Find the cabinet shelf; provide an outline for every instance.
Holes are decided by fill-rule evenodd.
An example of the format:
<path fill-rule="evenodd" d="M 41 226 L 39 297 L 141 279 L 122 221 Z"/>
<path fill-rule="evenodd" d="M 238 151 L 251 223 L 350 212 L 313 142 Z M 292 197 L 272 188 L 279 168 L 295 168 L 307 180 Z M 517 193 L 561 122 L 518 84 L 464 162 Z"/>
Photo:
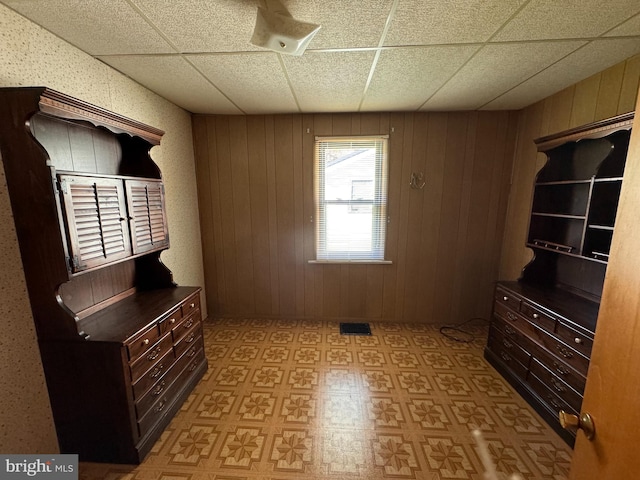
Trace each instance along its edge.
<path fill-rule="evenodd" d="M 556 213 L 534 212 L 531 213 L 532 216 L 550 217 L 557 218 L 561 218 L 573 220 L 585 220 L 587 216 L 581 215 L 572 215 Z"/>
<path fill-rule="evenodd" d="M 598 177 L 594 179 L 595 184 L 596 183 L 611 183 L 622 182 L 624 178 L 620 177 Z"/>
<path fill-rule="evenodd" d="M 535 250 L 542 250 L 546 252 L 550 252 L 565 256 L 587 261 L 592 262 L 606 264 L 608 263 L 609 255 L 608 253 L 600 252 L 591 252 L 595 256 L 582 255 L 561 250 L 555 248 L 551 246 L 546 246 L 534 243 L 527 243 L 526 246 Z"/>
<path fill-rule="evenodd" d="M 591 179 L 585 179 L 583 180 L 566 180 L 550 181 L 536 182 L 534 186 L 536 187 L 541 186 L 549 186 L 570 185 L 574 185 L 587 184 L 591 183 Z"/>

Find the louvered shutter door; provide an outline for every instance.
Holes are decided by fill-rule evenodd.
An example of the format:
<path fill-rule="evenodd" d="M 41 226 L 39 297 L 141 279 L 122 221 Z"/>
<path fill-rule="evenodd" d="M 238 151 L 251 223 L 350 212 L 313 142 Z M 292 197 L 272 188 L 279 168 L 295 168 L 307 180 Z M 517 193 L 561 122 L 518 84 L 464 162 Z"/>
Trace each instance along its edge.
<path fill-rule="evenodd" d="M 127 257 L 132 254 L 127 221 L 123 180 L 72 175 L 60 175 L 58 179 L 61 187 L 64 209 L 66 215 L 70 260 L 70 267 L 74 273 Z"/>
<path fill-rule="evenodd" d="M 132 235 L 133 254 L 137 254 L 168 247 L 169 241 L 164 205 L 164 187 L 161 182 L 129 180 L 125 180 Z"/>

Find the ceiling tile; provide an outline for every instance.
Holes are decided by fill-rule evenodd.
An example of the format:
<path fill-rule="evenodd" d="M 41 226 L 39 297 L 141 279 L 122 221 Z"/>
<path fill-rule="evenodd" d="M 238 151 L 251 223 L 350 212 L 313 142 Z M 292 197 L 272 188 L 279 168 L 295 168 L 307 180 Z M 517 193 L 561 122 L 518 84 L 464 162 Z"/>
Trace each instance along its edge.
<path fill-rule="evenodd" d="M 607 33 L 605 36 L 640 36 L 640 14 L 633 17 Z"/>
<path fill-rule="evenodd" d="M 474 110 L 494 99 L 585 44 L 585 41 L 559 41 L 546 43 L 543 49 L 539 42 L 526 43 L 490 44 L 484 47 L 445 85 L 427 102 L 422 110 Z"/>
<path fill-rule="evenodd" d="M 366 83 L 375 53 L 371 51 L 360 51 L 358 52 L 333 52 L 327 53 L 307 52 L 302 57 L 282 56 L 301 109 L 306 112 L 352 112 L 357 111 Z"/>
<path fill-rule="evenodd" d="M 204 52 L 214 52 L 253 51 L 262 49 L 249 43 L 253 33 L 259 1 L 255 0 L 240 1 L 234 0 L 222 0 L 214 2 L 207 0 L 130 0 L 135 3 L 156 27 L 161 30 L 179 51 L 183 53 Z"/>
<path fill-rule="evenodd" d="M 309 49 L 342 48 L 375 47 L 379 44 L 393 1 L 389 0 L 360 0 L 356 2 L 335 2 L 323 1 L 289 2 L 289 12 L 295 19 L 321 25 L 321 28 L 310 44 Z"/>
<path fill-rule="evenodd" d="M 625 39 L 595 40 L 509 91 L 488 104 L 483 109 L 499 110 L 504 109 L 516 109 L 523 108 L 576 83 L 640 52 L 640 39 L 636 38 Z"/>
<path fill-rule="evenodd" d="M 451 0 L 447 1 L 437 0 L 400 0 L 386 38 L 385 45 L 417 45 L 482 42 L 487 40 L 526 0 Z"/>
<path fill-rule="evenodd" d="M 388 49 L 381 52 L 373 77 L 362 106 L 362 110 L 373 111 L 416 110 L 439 88 L 471 57 L 478 48 L 478 46 L 459 46 L 409 47 Z"/>
<path fill-rule="evenodd" d="M 288 85 L 287 80 L 276 53 L 268 52 L 262 53 L 254 52 L 239 54 L 191 55 L 187 57 L 209 80 L 247 114 L 284 113 L 299 112 L 294 97 Z"/>
<path fill-rule="evenodd" d="M 169 53 L 174 51 L 148 23 L 133 10 L 126 0 L 47 0 L 45 9 L 42 1 L 32 0 L 2 0 L 4 4 L 72 44 L 92 55 L 147 53 Z"/>
<path fill-rule="evenodd" d="M 588 38 L 598 36 L 636 14 L 640 11 L 640 5 L 636 4 L 634 8 L 630 8 L 630 0 L 608 0 L 604 3 L 600 0 L 563 1 L 551 0 L 532 0 L 491 40 L 500 41 L 575 38 Z"/>
<path fill-rule="evenodd" d="M 110 56 L 98 57 L 103 61 L 164 98 L 193 113 L 199 113 L 216 112 L 222 114 L 238 114 L 243 113 L 194 69 L 186 60 L 179 56 L 160 56 L 150 55 L 148 56 Z"/>

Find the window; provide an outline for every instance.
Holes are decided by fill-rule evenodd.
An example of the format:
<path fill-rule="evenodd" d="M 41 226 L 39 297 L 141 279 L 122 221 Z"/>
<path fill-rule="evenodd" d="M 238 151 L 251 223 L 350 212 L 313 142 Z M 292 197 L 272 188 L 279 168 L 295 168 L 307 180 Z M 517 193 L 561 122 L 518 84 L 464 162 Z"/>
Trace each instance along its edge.
<path fill-rule="evenodd" d="M 316 245 L 316 261 L 384 261 L 387 199 L 387 152 L 388 136 L 376 136 L 374 137 L 316 137 L 315 148 Z"/>

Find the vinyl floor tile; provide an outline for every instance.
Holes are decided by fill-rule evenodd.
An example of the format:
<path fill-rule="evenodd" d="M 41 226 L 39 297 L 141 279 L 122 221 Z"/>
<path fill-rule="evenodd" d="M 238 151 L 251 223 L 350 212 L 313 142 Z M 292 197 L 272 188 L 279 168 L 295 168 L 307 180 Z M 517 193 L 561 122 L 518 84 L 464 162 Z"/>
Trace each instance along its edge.
<path fill-rule="evenodd" d="M 371 323 L 372 336 L 340 335 L 337 322 L 251 319 L 219 319 L 205 324 L 205 346 L 210 368 L 141 465 L 136 466 L 80 463 L 81 480 L 289 480 L 482 479 L 482 466 L 470 430 L 481 429 L 502 479 L 517 471 L 526 480 L 566 479 L 572 451 L 482 357 L 488 329 L 483 324 L 472 328 L 473 342 L 457 342 L 443 336 L 435 325 Z"/>

